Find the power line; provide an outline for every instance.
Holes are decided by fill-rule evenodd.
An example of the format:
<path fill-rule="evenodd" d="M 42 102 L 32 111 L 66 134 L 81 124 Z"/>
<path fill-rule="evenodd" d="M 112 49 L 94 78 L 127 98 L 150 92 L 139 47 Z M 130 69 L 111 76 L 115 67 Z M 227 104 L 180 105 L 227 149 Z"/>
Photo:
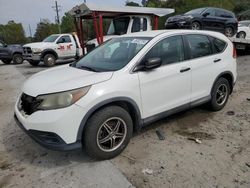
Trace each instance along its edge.
<path fill-rule="evenodd" d="M 60 22 L 59 11 L 61 11 L 61 6 L 57 4 L 57 1 L 55 1 L 55 6 L 52 6 L 52 7 L 56 12 L 56 23 L 58 24 L 58 28 L 60 34 L 61 32 Z"/>

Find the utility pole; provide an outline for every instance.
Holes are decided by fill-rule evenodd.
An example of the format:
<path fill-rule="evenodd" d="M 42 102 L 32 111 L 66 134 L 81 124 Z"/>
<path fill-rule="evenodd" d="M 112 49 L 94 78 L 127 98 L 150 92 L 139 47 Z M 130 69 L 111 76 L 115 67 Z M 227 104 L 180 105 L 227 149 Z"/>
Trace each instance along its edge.
<path fill-rule="evenodd" d="M 56 12 L 56 21 L 58 25 L 58 29 L 59 33 L 61 33 L 60 20 L 59 13 L 61 6 L 57 4 L 57 1 L 55 1 L 55 6 L 52 6 L 52 7 Z"/>
<path fill-rule="evenodd" d="M 32 38 L 32 36 L 31 27 L 29 23 L 29 30 L 30 38 Z"/>

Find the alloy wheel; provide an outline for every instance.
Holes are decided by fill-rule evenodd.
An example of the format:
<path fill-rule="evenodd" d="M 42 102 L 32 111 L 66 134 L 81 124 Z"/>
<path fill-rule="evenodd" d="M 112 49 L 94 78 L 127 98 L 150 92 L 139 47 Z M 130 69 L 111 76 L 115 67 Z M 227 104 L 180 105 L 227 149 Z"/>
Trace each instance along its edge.
<path fill-rule="evenodd" d="M 218 88 L 216 92 L 216 103 L 221 106 L 222 105 L 224 104 L 227 99 L 228 91 L 227 86 L 225 84 L 221 84 Z"/>
<path fill-rule="evenodd" d="M 200 30 L 201 28 L 199 23 L 197 22 L 193 22 L 192 25 L 192 30 Z"/>
<path fill-rule="evenodd" d="M 113 151 L 120 147 L 121 145 L 124 141 L 126 137 L 127 133 L 127 127 L 125 121 L 120 118 L 116 117 L 112 117 L 105 121 L 100 127 L 97 133 L 97 144 L 98 146 L 102 151 L 109 152 Z"/>

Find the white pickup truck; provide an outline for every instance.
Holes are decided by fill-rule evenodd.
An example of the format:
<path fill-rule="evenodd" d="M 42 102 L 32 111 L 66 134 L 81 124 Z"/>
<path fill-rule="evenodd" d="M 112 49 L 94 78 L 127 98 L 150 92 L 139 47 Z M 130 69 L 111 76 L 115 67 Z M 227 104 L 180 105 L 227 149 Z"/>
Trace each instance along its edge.
<path fill-rule="evenodd" d="M 57 60 L 71 59 L 73 58 L 78 59 L 81 55 L 82 57 L 82 48 L 81 48 L 79 40 L 76 34 L 72 33 L 73 34 L 55 34 L 51 35 L 42 41 L 43 42 L 30 43 L 23 46 L 23 56 L 24 60 L 27 60 L 31 65 L 36 66 L 41 62 L 39 61 L 43 61 L 46 66 L 53 66 L 55 65 Z"/>

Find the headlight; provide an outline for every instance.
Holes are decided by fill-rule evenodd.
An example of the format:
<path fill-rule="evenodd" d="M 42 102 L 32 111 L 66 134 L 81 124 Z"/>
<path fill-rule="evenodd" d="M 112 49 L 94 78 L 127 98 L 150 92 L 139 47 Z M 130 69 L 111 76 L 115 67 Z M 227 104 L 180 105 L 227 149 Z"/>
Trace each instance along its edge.
<path fill-rule="evenodd" d="M 188 16 L 183 16 L 184 19 L 189 19 L 187 20 L 192 19 L 193 19 L 193 16 L 191 15 L 186 15 Z"/>
<path fill-rule="evenodd" d="M 69 106 L 73 104 L 81 98 L 87 94 L 91 86 L 88 86 L 86 87 L 74 90 L 72 90 L 64 92 L 57 93 L 45 95 L 42 95 L 37 97 L 37 101 L 43 101 L 39 104 L 38 109 L 41 110 L 49 110 L 53 109 L 64 108 Z"/>
<path fill-rule="evenodd" d="M 32 48 L 32 52 L 35 53 L 41 53 L 42 51 L 42 49 L 36 48 Z"/>

